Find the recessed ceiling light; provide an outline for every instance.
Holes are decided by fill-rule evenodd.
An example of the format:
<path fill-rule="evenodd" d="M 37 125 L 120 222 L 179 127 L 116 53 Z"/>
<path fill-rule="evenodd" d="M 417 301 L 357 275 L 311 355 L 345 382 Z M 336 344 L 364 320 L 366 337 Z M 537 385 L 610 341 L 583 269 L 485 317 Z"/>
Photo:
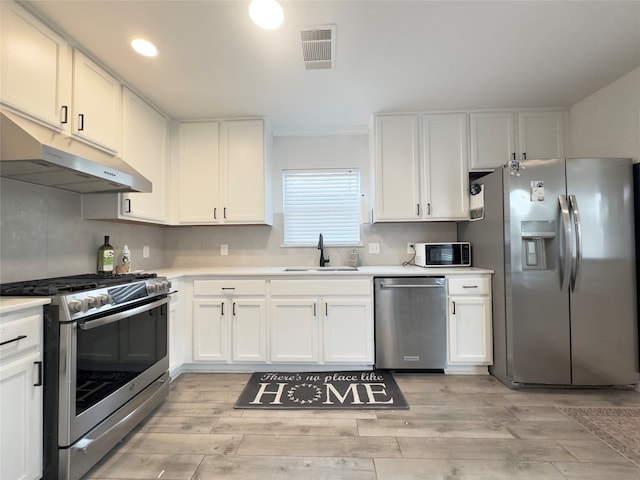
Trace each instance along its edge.
<path fill-rule="evenodd" d="M 131 45 L 134 50 L 140 54 L 149 57 L 155 57 L 157 54 L 157 48 L 150 42 L 144 39 L 140 38 L 136 38 L 131 41 Z"/>
<path fill-rule="evenodd" d="M 252 0 L 249 9 L 249 14 L 252 20 L 259 26 L 266 29 L 274 29 L 278 27 L 283 23 L 284 17 L 284 13 L 282 8 L 276 0 Z"/>

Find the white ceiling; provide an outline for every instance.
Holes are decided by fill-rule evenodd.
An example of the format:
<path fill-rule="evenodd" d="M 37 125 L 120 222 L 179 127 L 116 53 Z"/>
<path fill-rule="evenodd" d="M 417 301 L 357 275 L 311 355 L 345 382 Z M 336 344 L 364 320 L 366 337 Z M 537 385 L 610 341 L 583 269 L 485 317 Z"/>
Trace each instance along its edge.
<path fill-rule="evenodd" d="M 393 111 L 569 106 L 625 74 L 640 66 L 640 1 L 535 1 L 531 2 L 443 1 L 281 1 L 285 14 L 285 24 L 275 32 L 261 29 L 251 22 L 247 13 L 249 0 L 215 1 L 108 1 L 26 1 L 28 8 L 35 10 L 172 118 L 185 119 L 265 115 L 278 130 L 351 128 L 366 125 L 372 112 Z M 309 26 L 336 24 L 336 70 L 305 71 L 299 31 Z M 154 59 L 142 58 L 129 49 L 128 39 L 140 34 L 155 42 L 160 54 Z"/>

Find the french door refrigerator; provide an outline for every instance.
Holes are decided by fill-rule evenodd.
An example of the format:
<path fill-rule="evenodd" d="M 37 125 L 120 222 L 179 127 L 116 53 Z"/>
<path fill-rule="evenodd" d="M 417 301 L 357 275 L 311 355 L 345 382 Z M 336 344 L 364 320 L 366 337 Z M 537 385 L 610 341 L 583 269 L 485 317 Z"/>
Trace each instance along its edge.
<path fill-rule="evenodd" d="M 458 224 L 459 239 L 472 242 L 474 266 L 492 269 L 494 360 L 491 373 L 509 386 L 532 384 L 592 386 L 638 384 L 638 327 L 636 318 L 636 291 L 632 167 L 631 159 L 609 158 L 578 158 L 515 161 L 477 180 L 484 198 L 484 216 L 477 220 Z"/>

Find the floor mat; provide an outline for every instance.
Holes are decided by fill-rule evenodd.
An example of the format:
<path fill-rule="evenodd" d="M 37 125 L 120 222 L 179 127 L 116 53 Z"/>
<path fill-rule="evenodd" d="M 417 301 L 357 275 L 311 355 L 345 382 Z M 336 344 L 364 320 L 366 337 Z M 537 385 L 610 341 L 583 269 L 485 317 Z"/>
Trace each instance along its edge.
<path fill-rule="evenodd" d="M 559 410 L 573 418 L 588 431 L 600 439 L 635 464 L 640 468 L 640 408 L 624 408 L 620 407 L 604 408 L 582 407 L 558 407 Z"/>
<path fill-rule="evenodd" d="M 264 372 L 254 373 L 236 402 L 233 408 L 311 409 L 408 409 L 409 406 L 393 377 L 391 372 L 384 370 L 374 370 L 372 371 L 310 372 L 295 372 L 291 373 L 275 372 Z"/>

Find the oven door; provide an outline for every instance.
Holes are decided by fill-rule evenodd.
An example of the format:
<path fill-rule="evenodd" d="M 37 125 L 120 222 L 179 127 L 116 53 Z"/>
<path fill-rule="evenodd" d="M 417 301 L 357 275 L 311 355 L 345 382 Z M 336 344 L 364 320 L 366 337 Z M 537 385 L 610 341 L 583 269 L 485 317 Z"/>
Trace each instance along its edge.
<path fill-rule="evenodd" d="M 68 447 L 134 397 L 168 370 L 168 295 L 101 317 L 93 317 L 89 320 L 60 324 L 59 405 L 58 446 Z"/>

